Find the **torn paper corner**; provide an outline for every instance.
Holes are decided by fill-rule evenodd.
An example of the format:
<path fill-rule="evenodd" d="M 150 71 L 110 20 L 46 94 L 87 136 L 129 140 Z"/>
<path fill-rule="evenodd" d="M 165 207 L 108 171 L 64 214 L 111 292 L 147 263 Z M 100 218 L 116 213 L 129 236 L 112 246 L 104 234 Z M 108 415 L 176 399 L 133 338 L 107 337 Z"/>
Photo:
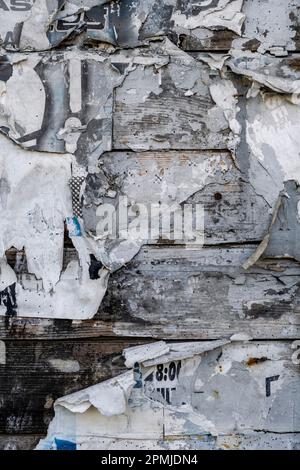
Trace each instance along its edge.
<path fill-rule="evenodd" d="M 58 399 L 55 403 L 55 406 L 61 406 L 74 413 L 83 413 L 88 410 L 91 406 L 95 407 L 103 416 L 112 416 L 121 414 L 125 412 L 127 401 L 130 395 L 131 390 L 135 382 L 133 375 L 133 371 L 128 371 L 117 377 L 98 384 Z"/>
<path fill-rule="evenodd" d="M 248 269 L 256 263 L 261 257 L 266 250 L 270 239 L 270 236 L 272 228 L 277 218 L 279 210 L 281 206 L 282 202 L 282 195 L 280 195 L 276 203 L 273 214 L 270 226 L 268 231 L 259 245 L 252 255 L 243 263 L 243 267 L 246 271 Z"/>
<path fill-rule="evenodd" d="M 163 340 L 158 342 L 152 343 L 140 346 L 133 347 L 127 348 L 123 350 L 123 354 L 125 358 L 125 364 L 127 368 L 133 367 L 135 363 L 142 363 L 149 359 L 160 357 L 169 352 L 169 347 Z"/>
<path fill-rule="evenodd" d="M 288 258 L 300 261 L 299 237 L 300 231 L 299 208 L 300 197 L 299 182 L 294 180 L 289 180 L 284 182 L 284 190 L 281 191 L 275 207 L 269 229 L 263 240 L 257 249 L 244 265 L 246 269 L 256 262 L 263 254 L 267 257 L 274 258 Z"/>
<path fill-rule="evenodd" d="M 236 333 L 230 337 L 230 339 L 232 342 L 239 341 L 249 341 L 253 340 L 253 337 L 247 334 L 243 333 Z"/>
<path fill-rule="evenodd" d="M 137 363 L 141 364 L 146 367 L 149 367 L 158 364 L 178 360 L 186 359 L 220 347 L 231 342 L 229 340 L 218 340 L 214 341 L 207 341 L 176 343 L 168 343 L 161 341 L 140 346 L 127 348 L 122 351 L 125 358 L 125 365 L 128 367 L 132 367 Z"/>

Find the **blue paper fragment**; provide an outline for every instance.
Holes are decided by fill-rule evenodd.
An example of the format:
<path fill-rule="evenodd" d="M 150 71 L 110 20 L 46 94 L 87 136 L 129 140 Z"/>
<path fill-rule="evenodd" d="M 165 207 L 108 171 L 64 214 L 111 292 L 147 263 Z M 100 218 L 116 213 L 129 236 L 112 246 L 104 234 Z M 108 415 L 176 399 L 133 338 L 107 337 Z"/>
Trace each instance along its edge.
<path fill-rule="evenodd" d="M 68 217 L 66 218 L 67 226 L 70 237 L 81 236 L 82 236 L 81 228 L 80 223 L 77 217 Z"/>
<path fill-rule="evenodd" d="M 69 441 L 55 438 L 56 449 L 59 450 L 76 450 L 76 443 Z"/>

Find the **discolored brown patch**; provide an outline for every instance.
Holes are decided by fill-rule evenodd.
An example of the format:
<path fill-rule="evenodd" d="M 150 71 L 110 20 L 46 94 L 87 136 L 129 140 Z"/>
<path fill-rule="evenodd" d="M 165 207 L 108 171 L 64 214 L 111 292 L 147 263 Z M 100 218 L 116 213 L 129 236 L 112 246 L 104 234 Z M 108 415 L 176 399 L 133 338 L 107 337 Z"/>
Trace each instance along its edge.
<path fill-rule="evenodd" d="M 247 361 L 247 366 L 251 367 L 251 366 L 267 361 L 268 359 L 267 357 L 263 357 L 259 358 L 250 357 Z"/>

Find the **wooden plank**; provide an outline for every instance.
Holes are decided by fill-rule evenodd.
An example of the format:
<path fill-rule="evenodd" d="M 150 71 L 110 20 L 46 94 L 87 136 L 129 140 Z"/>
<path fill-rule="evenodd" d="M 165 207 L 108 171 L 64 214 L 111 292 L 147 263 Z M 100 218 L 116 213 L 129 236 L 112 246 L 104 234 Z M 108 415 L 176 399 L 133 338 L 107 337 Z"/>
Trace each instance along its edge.
<path fill-rule="evenodd" d="M 206 31 L 200 28 L 194 32 L 190 30 L 190 34 L 179 34 L 179 44 L 182 49 L 188 52 L 206 51 L 225 52 L 229 51 L 232 45 L 233 40 L 238 38 L 239 36 L 232 31 L 224 29 L 213 31 Z M 250 50 L 256 50 L 257 46 L 257 41 L 253 41 L 252 45 Z"/>
<path fill-rule="evenodd" d="M 143 341 L 136 340 L 101 339 L 97 341 L 89 340 L 72 341 L 67 339 L 63 341 L 6 341 L 6 364 L 0 366 L 0 401 L 1 405 L 0 422 L 0 433 L 14 434 L 23 433 L 45 433 L 53 414 L 53 402 L 59 397 L 92 385 L 122 373 L 126 369 L 122 355 L 123 348 L 143 343 Z"/>
<path fill-rule="evenodd" d="M 109 318 L 114 321 L 113 331 L 119 334 L 131 334 L 133 324 L 127 331 L 126 324 L 129 319 L 137 322 L 136 329 L 141 336 L 149 334 L 156 336 L 186 337 L 208 338 L 227 337 L 236 332 L 242 331 L 259 338 L 272 338 L 297 337 L 299 330 L 294 313 L 296 299 L 298 294 L 297 277 L 292 265 L 281 273 L 254 269 L 246 273 L 241 266 L 243 260 L 247 259 L 253 248 L 242 247 L 234 248 L 217 248 L 200 250 L 145 248 L 129 266 L 113 275 L 105 298 L 100 308 L 99 319 Z M 299 264 L 295 268 L 299 274 Z"/>
<path fill-rule="evenodd" d="M 282 434 L 265 432 L 254 432 L 256 433 L 244 434 L 226 435 L 215 437 L 206 434 L 189 437 L 185 439 L 173 438 L 165 441 L 165 446 L 163 442 L 156 449 L 168 450 L 171 448 L 175 450 L 179 450 L 183 448 L 187 450 L 285 450 L 300 450 L 300 433 L 286 433 Z M 0 435 L 0 450 L 31 450 L 35 448 L 40 439 L 44 438 L 44 435 Z M 147 440 L 139 441 L 127 440 L 123 445 L 125 450 L 149 450 L 151 445 L 153 447 L 153 442 Z M 122 443 L 116 439 L 103 439 L 98 441 L 99 450 L 102 443 L 102 450 L 120 450 Z M 85 450 L 84 446 L 79 450 Z"/>
<path fill-rule="evenodd" d="M 136 257 L 128 265 L 111 275 L 106 295 L 98 312 L 93 320 L 83 321 L 40 319 L 36 318 L 4 317 L 0 319 L 0 338 L 77 338 L 107 336 L 189 339 L 209 339 L 229 337 L 233 334 L 243 332 L 255 338 L 298 338 L 300 331 L 300 323 L 298 311 L 299 294 L 297 284 L 299 279 L 300 267 L 299 263 L 287 260 L 264 260 L 245 272 L 241 264 L 254 252 L 255 246 L 219 246 L 215 248 L 187 249 L 180 247 L 144 247 Z M 73 249 L 65 251 L 65 264 L 76 256 Z"/>
<path fill-rule="evenodd" d="M 176 204 L 189 204 L 194 208 L 199 205 L 204 211 L 204 243 L 208 245 L 221 243 L 242 243 L 252 241 L 260 241 L 268 230 L 271 216 L 267 203 L 261 196 L 256 194 L 251 184 L 244 181 L 241 173 L 235 164 L 229 151 L 154 151 L 152 152 L 108 152 L 101 156 L 100 172 L 87 178 L 85 193 L 86 204 L 83 208 L 83 214 L 85 229 L 97 236 L 97 224 L 100 218 L 97 214 L 100 196 L 105 198 L 105 185 L 116 193 L 115 198 L 106 198 L 104 203 L 116 206 L 120 195 L 127 197 L 128 204 L 142 204 L 148 216 L 147 226 L 151 220 L 151 204 L 163 204 L 169 207 Z M 158 239 L 151 239 L 150 229 L 144 243 L 156 244 Z"/>
<path fill-rule="evenodd" d="M 35 448 L 38 443 L 40 439 L 44 437 L 43 435 L 15 435 L 11 436 L 11 435 L 4 434 L 0 436 L 0 451 L 7 450 L 31 450 Z"/>
<path fill-rule="evenodd" d="M 213 84 L 213 79 L 218 77 L 218 71 L 210 69 L 209 65 L 186 58 L 180 62 L 180 55 L 178 60 L 172 57 L 169 64 L 163 67 L 158 71 L 153 68 L 144 69 L 144 67 L 139 66 L 126 77 L 122 85 L 115 90 L 113 129 L 113 149 L 131 149 L 137 151 L 141 150 L 166 149 L 192 150 L 207 149 L 224 149 L 228 147 L 231 133 L 222 109 L 214 104 L 209 89 L 209 85 Z"/>

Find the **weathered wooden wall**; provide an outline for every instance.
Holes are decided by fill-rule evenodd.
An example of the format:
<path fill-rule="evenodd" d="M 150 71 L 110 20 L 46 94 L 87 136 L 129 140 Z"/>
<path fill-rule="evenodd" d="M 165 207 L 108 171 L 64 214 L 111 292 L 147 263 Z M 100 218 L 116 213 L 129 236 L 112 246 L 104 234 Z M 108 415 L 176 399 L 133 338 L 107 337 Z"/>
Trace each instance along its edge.
<path fill-rule="evenodd" d="M 41 280 L 47 278 L 47 263 L 55 263 L 55 243 L 46 247 L 42 238 L 39 254 L 45 250 L 45 263 L 40 277 L 28 269 L 26 247 L 1 244 L 3 256 L 16 275 L 16 280 L 0 292 L 0 449 L 32 449 L 45 436 L 54 413 L 53 404 L 56 399 L 114 377 L 126 371 L 122 350 L 126 348 L 159 340 L 186 342 L 229 339 L 235 334 L 257 347 L 283 345 L 282 357 L 268 357 L 269 363 L 283 360 L 283 373 L 292 378 L 288 385 L 291 394 L 299 392 L 299 365 L 292 362 L 293 342 L 300 338 L 300 257 L 290 255 L 288 244 L 279 247 L 279 256 L 260 256 L 247 270 L 243 265 L 255 252 L 269 230 L 276 202 L 287 180 L 300 181 L 299 153 L 288 157 L 296 162 L 290 173 L 283 177 L 272 174 L 280 163 L 275 150 L 263 163 L 253 158 L 255 152 L 245 137 L 247 124 L 253 121 L 253 111 L 246 103 L 252 83 L 231 66 L 220 79 L 221 53 L 228 53 L 232 47 L 241 47 L 241 53 L 258 52 L 262 67 L 265 55 L 271 58 L 275 79 L 296 82 L 294 93 L 299 93 L 300 16 L 298 2 L 281 0 L 276 1 L 244 0 L 243 11 L 246 19 L 241 33 L 222 27 L 174 28 L 163 1 L 143 2 L 150 10 L 142 29 L 136 33 L 121 18 L 118 40 L 112 37 L 111 28 L 82 28 L 79 35 L 75 22 L 71 37 L 65 26 L 46 38 L 32 32 L 32 47 L 30 51 L 30 34 L 25 27 L 18 44 L 11 45 L 7 30 L 17 34 L 13 11 L 9 11 L 11 24 L 0 18 L 1 55 L 0 60 L 0 80 L 26 56 L 29 76 L 38 63 L 47 86 L 45 115 L 39 136 L 33 125 L 20 129 L 25 116 L 16 119 L 20 127 L 10 124 L 14 119 L 1 122 L 1 138 L 2 152 L 12 157 L 17 146 L 32 155 L 55 152 L 54 159 L 67 152 L 75 155 L 80 165 L 93 167 L 86 181 L 86 199 L 82 209 L 86 230 L 96 234 L 98 198 L 108 196 L 101 189 L 117 191 L 138 202 L 157 202 L 163 195 L 179 202 L 200 203 L 204 208 L 205 246 L 184 246 L 167 239 L 146 241 L 136 255 L 121 263 L 104 265 L 111 271 L 106 292 L 96 314 L 83 318 L 74 313 L 77 307 L 76 298 L 66 306 L 64 318 L 48 316 L 38 299 L 29 305 L 14 298 L 11 285 L 29 285 L 33 295 L 44 297 Z M 250 423 L 244 435 L 241 430 L 221 434 L 221 448 L 300 448 L 300 432 L 299 409 L 291 412 L 289 401 L 277 400 L 278 416 L 274 414 L 275 428 L 257 429 Z M 87 102 L 81 111 L 72 115 L 66 94 L 55 95 L 55 88 L 63 89 L 69 57 L 86 61 L 82 82 L 82 100 Z M 239 108 L 235 116 L 227 116 L 228 106 L 216 102 L 210 86 L 219 85 L 221 79 L 235 84 Z M 73 150 L 55 137 L 68 117 L 76 115 L 85 128 Z M 66 231 L 63 243 L 63 271 L 72 260 L 77 262 L 80 249 Z M 260 84 L 267 96 L 291 96 L 291 91 L 279 89 L 282 84 L 263 83 L 257 70 L 252 82 Z M 11 99 L 11 107 L 3 103 L 4 114 L 15 116 L 21 101 Z M 12 92 L 33 93 L 25 80 L 12 86 Z M 242 128 L 237 146 L 231 120 L 237 117 Z M 105 262 L 93 256 L 90 268 L 95 270 L 95 278 Z M 235 414 L 224 399 L 223 415 L 229 420 Z M 298 247 L 300 231 L 298 225 L 291 227 L 287 221 L 287 231 L 295 233 Z M 202 435 L 208 448 L 213 448 L 213 438 L 209 431 Z M 215 67 L 198 59 L 202 53 L 217 54 L 205 58 L 215 62 Z M 126 15 L 131 2 L 120 0 L 124 17 L 130 23 Z M 125 76 L 121 76 L 130 61 L 136 66 Z M 260 371 L 262 355 L 250 365 Z M 294 417 L 281 428 L 284 414 Z M 231 394 L 223 382 L 220 386 L 221 394 Z M 288 122 L 298 115 L 287 108 Z M 256 395 L 250 391 L 245 400 L 256 401 Z M 277 61 L 288 60 L 277 73 Z M 102 54 L 108 54 L 100 65 L 96 62 Z M 100 159 L 103 172 L 94 171 Z M 148 38 L 156 38 L 153 44 L 144 46 Z M 182 446 L 196 446 L 192 438 Z M 247 392 L 247 380 L 238 385 Z M 94 13 L 88 10 L 89 20 L 93 24 Z M 35 188 L 34 173 L 28 185 Z M 20 191 L 20 201 L 30 193 Z M 19 183 L 23 188 L 28 183 L 20 177 Z M 100 67 L 111 61 L 108 71 Z M 51 192 L 47 190 L 45 198 L 53 198 Z M 43 40 L 40 53 L 37 42 Z M 98 2 L 89 2 L 88 6 L 94 7 Z M 110 47 L 121 48 L 108 53 Z M 94 287 L 87 295 L 94 295 Z"/>

